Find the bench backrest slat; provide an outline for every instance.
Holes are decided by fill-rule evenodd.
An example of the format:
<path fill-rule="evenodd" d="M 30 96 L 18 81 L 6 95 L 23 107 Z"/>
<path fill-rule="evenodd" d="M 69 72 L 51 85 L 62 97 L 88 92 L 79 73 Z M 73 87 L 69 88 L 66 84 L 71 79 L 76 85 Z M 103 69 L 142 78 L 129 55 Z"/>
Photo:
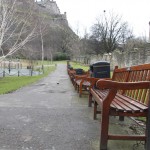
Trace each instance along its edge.
<path fill-rule="evenodd" d="M 120 82 L 131 82 L 146 81 L 150 81 L 150 64 L 144 64 L 142 65 L 135 66 L 124 68 L 120 68 L 120 69 L 116 67 L 113 74 L 112 80 Z M 118 91 L 118 93 L 123 94 L 134 99 L 135 100 L 140 102 L 146 105 L 148 105 L 149 100 L 150 90 L 148 89 L 140 89 L 138 90 L 134 90 Z"/>

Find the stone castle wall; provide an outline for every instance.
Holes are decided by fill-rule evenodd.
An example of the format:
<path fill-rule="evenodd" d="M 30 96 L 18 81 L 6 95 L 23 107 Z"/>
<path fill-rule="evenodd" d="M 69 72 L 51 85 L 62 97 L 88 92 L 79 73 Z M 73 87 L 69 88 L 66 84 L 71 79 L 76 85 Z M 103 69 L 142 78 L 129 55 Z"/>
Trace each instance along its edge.
<path fill-rule="evenodd" d="M 41 12 L 45 13 L 52 17 L 53 21 L 54 19 L 56 23 L 57 22 L 68 24 L 67 17 L 66 18 L 66 13 L 65 11 L 63 15 L 62 13 L 61 15 L 60 10 L 56 2 L 57 1 L 49 0 L 40 0 L 42 1 L 37 1 L 36 3 L 38 7 L 38 8 L 40 11 Z"/>
<path fill-rule="evenodd" d="M 50 0 L 40 0 L 42 1 L 37 1 L 37 3 L 40 7 L 44 7 L 43 8 L 48 10 L 51 14 L 60 14 L 60 11 L 58 6 L 57 5 L 56 1 Z"/>

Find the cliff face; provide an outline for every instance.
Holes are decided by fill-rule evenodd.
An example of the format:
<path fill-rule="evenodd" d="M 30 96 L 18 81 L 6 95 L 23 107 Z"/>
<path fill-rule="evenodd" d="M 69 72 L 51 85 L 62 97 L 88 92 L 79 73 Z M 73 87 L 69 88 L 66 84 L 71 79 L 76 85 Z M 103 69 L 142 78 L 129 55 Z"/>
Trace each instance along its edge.
<path fill-rule="evenodd" d="M 62 14 L 61 15 L 60 10 L 56 2 L 57 1 L 49 0 L 44 0 L 38 1 L 40 0 L 36 1 L 38 0 L 17 0 L 17 5 L 21 7 L 25 7 L 23 8 L 28 10 L 29 5 L 30 6 L 31 6 L 35 5 L 33 6 L 41 12 L 39 13 L 46 13 L 51 16 L 59 16 L 59 18 L 61 17 L 62 19 L 66 19 L 67 21 L 66 14 L 67 13 Z M 12 4 L 14 0 L 10 0 L 11 2 Z"/>
<path fill-rule="evenodd" d="M 42 35 L 44 46 L 44 57 L 48 59 L 52 58 L 52 56 L 55 56 L 58 52 L 65 53 L 69 53 L 67 52 L 71 50 L 69 49 L 75 49 L 71 47 L 75 44 L 71 43 L 77 38 L 75 34 L 68 25 L 68 22 L 66 17 L 66 13 L 62 14 L 61 14 L 56 2 L 52 0 L 43 0 L 39 1 L 29 0 L 18 0 L 18 4 L 23 7 L 23 10 L 27 11 L 29 7 L 29 5 L 32 9 L 35 20 L 29 21 L 34 23 L 36 18 L 38 19 L 39 23 L 37 31 L 38 32 L 38 36 L 33 40 L 28 42 L 25 47 L 22 51 L 18 52 L 21 57 L 32 59 L 41 59 L 41 36 L 39 30 L 40 32 L 40 25 L 45 30 L 43 34 Z M 31 7 L 33 4 L 34 6 L 35 7 Z"/>

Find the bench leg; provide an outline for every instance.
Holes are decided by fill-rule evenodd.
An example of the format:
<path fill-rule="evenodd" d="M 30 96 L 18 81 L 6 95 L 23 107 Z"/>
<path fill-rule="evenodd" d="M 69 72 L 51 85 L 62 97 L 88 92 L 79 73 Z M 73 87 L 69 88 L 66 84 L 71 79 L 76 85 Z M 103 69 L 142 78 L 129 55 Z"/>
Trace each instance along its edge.
<path fill-rule="evenodd" d="M 106 112 L 102 112 L 101 121 L 101 127 L 100 142 L 100 150 L 107 150 L 108 139 L 108 135 L 109 123 L 109 111 L 104 111 Z"/>
<path fill-rule="evenodd" d="M 81 97 L 82 93 L 82 85 L 80 83 L 79 88 L 79 97 Z"/>
<path fill-rule="evenodd" d="M 96 120 L 97 116 L 97 105 L 98 105 L 96 101 L 94 103 L 94 114 L 93 119 Z"/>
<path fill-rule="evenodd" d="M 77 89 L 78 88 L 76 83 L 74 83 L 74 87 L 76 91 Z"/>
<path fill-rule="evenodd" d="M 92 107 L 92 95 L 89 91 L 89 99 L 88 106 L 91 107 Z"/>
<path fill-rule="evenodd" d="M 77 84 L 77 91 L 79 94 L 79 86 Z"/>
<path fill-rule="evenodd" d="M 119 121 L 124 121 L 124 116 L 119 116 Z"/>

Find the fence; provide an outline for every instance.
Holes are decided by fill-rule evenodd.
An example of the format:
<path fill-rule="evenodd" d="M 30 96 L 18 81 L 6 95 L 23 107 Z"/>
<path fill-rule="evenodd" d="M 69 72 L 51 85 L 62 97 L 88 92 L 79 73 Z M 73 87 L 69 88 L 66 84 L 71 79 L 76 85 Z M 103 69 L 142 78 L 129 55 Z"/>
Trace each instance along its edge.
<path fill-rule="evenodd" d="M 43 72 L 39 71 L 35 71 L 32 69 L 11 69 L 7 68 L 9 69 L 0 69 L 0 77 L 13 76 L 19 76 L 17 77 L 22 76 L 33 76 L 43 74 Z"/>

